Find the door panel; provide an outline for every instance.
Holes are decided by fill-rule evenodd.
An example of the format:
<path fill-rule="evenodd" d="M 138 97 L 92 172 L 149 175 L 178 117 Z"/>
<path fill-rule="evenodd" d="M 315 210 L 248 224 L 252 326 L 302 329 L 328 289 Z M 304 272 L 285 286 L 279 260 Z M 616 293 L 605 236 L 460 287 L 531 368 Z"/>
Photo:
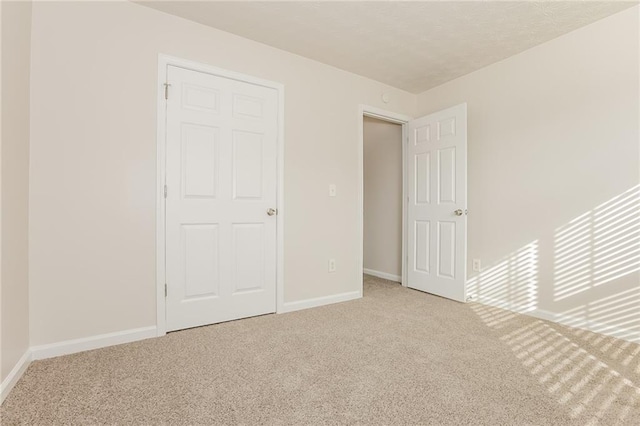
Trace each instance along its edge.
<path fill-rule="evenodd" d="M 415 165 L 416 169 L 415 174 L 415 191 L 416 189 L 415 200 L 416 204 L 430 203 L 430 152 L 424 152 L 415 156 Z"/>
<path fill-rule="evenodd" d="M 408 229 L 414 229 L 408 236 L 408 261 L 407 274 L 409 287 L 460 301 L 466 300 L 466 150 L 467 139 L 466 124 L 466 103 L 413 121 L 408 123 L 409 141 L 407 145 L 408 201 Z M 457 215 L 456 209 L 463 214 Z"/>
<path fill-rule="evenodd" d="M 421 271 L 429 274 L 430 252 L 430 222 L 426 221 L 416 220 L 415 223 L 415 267 L 416 271 Z"/>
<path fill-rule="evenodd" d="M 454 279 L 455 277 L 455 265 L 456 227 L 456 222 L 439 221 L 438 224 L 438 276 L 440 277 Z"/>
<path fill-rule="evenodd" d="M 184 292 L 186 298 L 192 298 L 202 296 L 219 296 L 219 239 L 218 224 L 183 224 L 182 227 L 184 246 L 185 263 Z"/>
<path fill-rule="evenodd" d="M 215 127 L 187 124 L 182 125 L 182 148 L 181 153 L 183 161 L 182 166 L 182 173 L 183 193 L 186 198 L 196 197 L 215 198 L 217 186 L 218 158 L 217 149 L 219 137 L 219 129 Z"/>
<path fill-rule="evenodd" d="M 448 148 L 438 150 L 438 179 L 437 183 L 438 187 L 438 204 L 452 203 L 456 203 L 456 180 L 455 147 L 450 147 Z"/>
<path fill-rule="evenodd" d="M 276 312 L 276 217 L 267 215 L 267 209 L 276 207 L 277 169 L 277 93 L 274 89 L 172 66 L 168 66 L 168 79 L 171 89 L 167 105 L 167 177 L 166 221 L 167 331 Z"/>
<path fill-rule="evenodd" d="M 233 131 L 233 199 L 262 199 L 262 162 L 263 158 L 262 147 L 262 135 L 254 133 L 241 131 Z"/>
<path fill-rule="evenodd" d="M 247 291 L 261 290 L 264 286 L 264 260 L 265 256 L 264 249 L 264 227 L 262 223 L 254 224 L 233 224 L 233 250 L 234 294 L 236 294 Z"/>

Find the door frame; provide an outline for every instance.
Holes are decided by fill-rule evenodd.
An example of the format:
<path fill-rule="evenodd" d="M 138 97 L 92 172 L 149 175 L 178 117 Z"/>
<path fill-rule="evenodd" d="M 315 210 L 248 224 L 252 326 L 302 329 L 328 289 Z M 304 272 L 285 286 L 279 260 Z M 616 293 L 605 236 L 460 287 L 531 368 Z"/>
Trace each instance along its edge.
<path fill-rule="evenodd" d="M 407 123 L 414 118 L 406 115 L 384 110 L 379 108 L 361 104 L 358 108 L 358 214 L 358 260 L 357 264 L 358 268 L 358 275 L 360 282 L 360 297 L 362 297 L 364 282 L 363 278 L 364 262 L 364 124 L 363 122 L 365 117 L 370 117 L 397 124 L 402 125 L 402 138 L 401 142 L 402 150 L 402 228 L 401 261 L 402 265 L 401 280 L 402 286 L 407 287 L 406 276 L 407 260 L 406 256 L 407 250 L 407 229 L 406 225 L 407 219 L 406 187 L 407 189 L 406 162 Z"/>
<path fill-rule="evenodd" d="M 284 177 L 284 88 L 283 84 L 212 66 L 159 53 L 158 58 L 157 103 L 157 133 L 156 137 L 157 159 L 156 216 L 156 323 L 157 336 L 162 336 L 166 334 L 166 303 L 165 294 L 166 272 L 166 226 L 164 188 L 166 180 L 166 138 L 167 112 L 165 94 L 165 85 L 167 81 L 168 67 L 172 66 L 222 77 L 265 87 L 276 90 L 278 98 L 277 125 L 277 170 L 276 207 L 278 211 L 276 219 L 276 313 L 282 312 L 284 305 Z"/>

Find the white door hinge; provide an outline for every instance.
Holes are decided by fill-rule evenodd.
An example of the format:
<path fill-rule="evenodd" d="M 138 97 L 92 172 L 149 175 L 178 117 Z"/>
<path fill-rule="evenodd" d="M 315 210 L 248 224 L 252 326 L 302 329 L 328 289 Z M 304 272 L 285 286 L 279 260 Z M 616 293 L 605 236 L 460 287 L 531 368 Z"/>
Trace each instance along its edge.
<path fill-rule="evenodd" d="M 169 87 L 172 85 L 168 83 L 164 83 L 164 93 L 165 99 L 168 99 L 169 93 Z"/>
<path fill-rule="evenodd" d="M 167 297 L 168 291 L 168 287 L 166 283 L 165 282 L 164 289 L 165 297 Z"/>
<path fill-rule="evenodd" d="M 164 196 L 165 200 L 167 198 L 168 190 L 167 185 L 164 185 Z"/>

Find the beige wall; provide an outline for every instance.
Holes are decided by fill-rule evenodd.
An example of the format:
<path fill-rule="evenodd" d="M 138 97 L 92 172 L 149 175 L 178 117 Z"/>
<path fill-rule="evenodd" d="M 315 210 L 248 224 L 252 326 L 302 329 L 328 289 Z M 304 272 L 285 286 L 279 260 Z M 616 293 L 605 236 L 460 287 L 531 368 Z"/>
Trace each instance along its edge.
<path fill-rule="evenodd" d="M 1 188 L 2 203 L 1 222 L 1 277 L 0 296 L 1 300 L 0 381 L 4 380 L 27 350 L 29 345 L 28 256 L 29 130 L 29 81 L 30 57 L 31 2 L 2 2 L 1 32 L 2 70 L 2 101 Z"/>
<path fill-rule="evenodd" d="M 363 126 L 364 144 L 364 268 L 397 276 L 401 276 L 402 270 L 401 259 L 402 249 L 402 129 L 401 125 L 395 124 L 369 117 L 365 117 Z"/>
<path fill-rule="evenodd" d="M 155 131 L 157 54 L 164 53 L 280 82 L 285 85 L 285 301 L 290 302 L 358 290 L 357 171 L 358 103 L 416 116 L 416 96 L 267 46 L 130 3 L 36 3 L 33 7 L 31 99 L 30 246 L 30 300 L 31 344 L 36 345 L 155 325 Z M 637 317 L 621 315 L 639 306 L 637 261 L 631 256 L 636 219 L 628 214 L 639 181 L 638 118 L 638 11 L 638 6 L 417 96 L 420 116 L 465 101 L 469 106 L 469 259 L 482 258 L 484 274 L 470 273 L 472 291 L 485 300 L 525 310 L 569 315 L 579 323 L 607 321 L 615 326 L 638 329 Z M 586 262 L 570 243 L 574 234 L 584 238 L 573 243 L 589 253 Z M 565 283 L 565 273 L 587 278 L 585 282 Z M 337 273 L 327 274 L 327 259 L 337 260 Z M 337 198 L 328 198 L 328 183 L 337 183 Z M 379 102 L 383 91 L 391 95 L 389 104 Z M 612 279 L 609 267 L 626 273 Z M 608 317 L 608 306 L 614 306 L 618 312 Z M 580 261 L 582 269 L 568 269 Z"/>
<path fill-rule="evenodd" d="M 423 93 L 418 97 L 418 114 L 422 115 L 462 102 L 468 102 L 469 262 L 471 293 L 486 301 L 523 310 L 529 310 L 573 324 L 636 339 L 640 336 L 640 239 L 638 231 L 640 226 L 639 69 L 639 10 L 637 6 L 498 63 Z M 484 270 L 481 275 L 471 271 L 472 258 L 481 258 Z"/>
<path fill-rule="evenodd" d="M 358 103 L 368 104 L 407 114 L 414 113 L 416 96 L 292 54 L 131 3 L 60 3 L 40 2 L 33 5 L 33 31 L 30 249 L 31 343 L 37 345 L 146 326 L 155 325 L 155 228 L 157 56 L 160 52 L 283 83 L 285 87 L 285 302 L 295 301 L 359 290 L 357 211 Z M 336 258 L 337 272 L 327 274 L 327 259 Z M 337 183 L 337 198 L 328 198 L 328 184 Z M 383 91 L 390 95 L 389 105 L 380 101 Z"/>

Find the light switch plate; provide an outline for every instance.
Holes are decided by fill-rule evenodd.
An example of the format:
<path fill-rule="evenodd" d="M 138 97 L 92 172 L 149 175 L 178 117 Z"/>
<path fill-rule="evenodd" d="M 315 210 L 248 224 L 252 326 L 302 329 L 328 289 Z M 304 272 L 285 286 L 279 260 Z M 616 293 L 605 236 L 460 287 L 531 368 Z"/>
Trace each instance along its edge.
<path fill-rule="evenodd" d="M 331 197 L 335 197 L 337 193 L 337 189 L 335 184 L 330 184 L 329 187 L 329 196 Z"/>

